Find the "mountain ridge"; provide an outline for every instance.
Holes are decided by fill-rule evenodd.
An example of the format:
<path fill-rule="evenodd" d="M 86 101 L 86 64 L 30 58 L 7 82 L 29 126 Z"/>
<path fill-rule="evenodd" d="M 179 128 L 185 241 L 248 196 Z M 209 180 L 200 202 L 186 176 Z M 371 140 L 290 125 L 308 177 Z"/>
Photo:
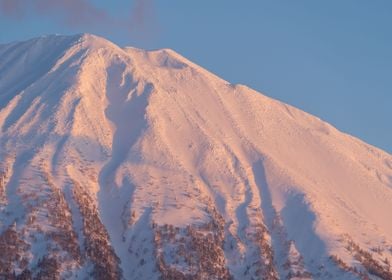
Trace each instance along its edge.
<path fill-rule="evenodd" d="M 91 277 L 98 279 L 227 279 L 326 279 L 333 277 L 343 279 L 360 279 L 390 276 L 389 262 L 392 257 L 392 223 L 387 219 L 392 208 L 392 158 L 390 154 L 343 133 L 314 116 L 263 95 L 242 85 L 232 85 L 170 50 L 145 51 L 133 48 L 121 48 L 106 40 L 93 35 L 83 34 L 72 36 L 51 36 L 0 47 L 0 123 L 1 129 L 0 244 L 8 253 L 10 244 L 17 244 L 17 255 L 0 255 L 4 273 L 28 274 L 39 279 L 48 275 L 72 279 Z"/>

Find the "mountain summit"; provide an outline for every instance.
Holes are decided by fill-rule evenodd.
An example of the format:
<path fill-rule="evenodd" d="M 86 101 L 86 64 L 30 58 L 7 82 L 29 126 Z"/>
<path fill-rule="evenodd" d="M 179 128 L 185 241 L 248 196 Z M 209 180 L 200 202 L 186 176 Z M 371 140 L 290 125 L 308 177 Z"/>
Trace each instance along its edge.
<path fill-rule="evenodd" d="M 92 35 L 50 36 L 0 46 L 0 279 L 200 279 L 392 279 L 392 156 L 355 138 L 340 132 L 332 126 L 309 114 L 256 92 L 246 86 L 230 84 L 170 50 L 147 51 L 133 48 L 121 48 L 106 40 Z"/>

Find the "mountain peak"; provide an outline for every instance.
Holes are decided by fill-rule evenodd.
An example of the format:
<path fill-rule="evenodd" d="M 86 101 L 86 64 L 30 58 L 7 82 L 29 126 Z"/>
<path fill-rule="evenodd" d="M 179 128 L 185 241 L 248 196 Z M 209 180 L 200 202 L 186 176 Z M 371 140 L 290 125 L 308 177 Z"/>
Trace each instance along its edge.
<path fill-rule="evenodd" d="M 263 279 L 355 279 L 370 278 L 391 279 L 392 243 L 392 156 L 342 132 L 316 117 L 243 86 L 232 85 L 169 49 L 148 51 L 132 48 L 121 48 L 102 38 L 87 33 L 73 36 L 51 36 L 0 46 L 0 249 L 0 275 L 27 275 L 68 279 Z"/>
<path fill-rule="evenodd" d="M 77 35 L 74 37 L 78 38 L 78 42 L 81 43 L 87 47 L 95 49 L 100 48 L 119 48 L 119 47 L 110 41 L 102 37 L 95 35 L 87 33 Z"/>

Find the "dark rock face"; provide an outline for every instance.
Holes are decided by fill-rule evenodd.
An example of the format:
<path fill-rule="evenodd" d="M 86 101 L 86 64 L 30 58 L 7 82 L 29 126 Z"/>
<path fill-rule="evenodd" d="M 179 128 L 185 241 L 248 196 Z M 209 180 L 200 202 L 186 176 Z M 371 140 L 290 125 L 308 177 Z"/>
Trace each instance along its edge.
<path fill-rule="evenodd" d="M 121 279 L 121 270 L 119 267 L 119 260 L 110 244 L 109 236 L 105 228 L 99 218 L 98 212 L 90 196 L 78 183 L 74 182 L 73 189 L 73 197 L 79 208 L 83 222 L 83 233 L 85 238 L 84 249 L 86 254 L 85 258 L 89 259 L 93 264 L 93 270 L 91 274 L 94 279 Z"/>
<path fill-rule="evenodd" d="M 191 226 L 181 229 L 172 225 L 154 226 L 156 254 L 158 268 L 161 273 L 163 279 L 233 279 L 226 265 L 223 248 L 224 244 L 224 220 L 215 210 L 211 214 L 211 222 L 198 226 Z"/>
<path fill-rule="evenodd" d="M 13 267 L 16 264 L 23 270 L 27 268 L 28 261 L 22 257 L 22 253 L 29 249 L 29 245 L 24 242 L 19 236 L 15 229 L 15 226 L 11 226 L 0 235 L 0 276 L 4 276 L 4 278 L 13 277 L 14 273 Z"/>
<path fill-rule="evenodd" d="M 387 258 L 382 262 L 378 261 L 376 257 L 372 253 L 367 251 L 363 249 L 357 244 L 348 236 L 345 237 L 347 244 L 346 249 L 354 258 L 357 261 L 361 264 L 361 268 L 351 266 L 346 263 L 336 255 L 331 255 L 330 258 L 340 269 L 358 277 L 363 280 L 373 279 L 373 277 L 377 277 L 380 279 L 392 279 L 392 272 L 390 263 Z M 375 248 L 373 253 L 380 254 L 382 250 L 379 248 Z"/>

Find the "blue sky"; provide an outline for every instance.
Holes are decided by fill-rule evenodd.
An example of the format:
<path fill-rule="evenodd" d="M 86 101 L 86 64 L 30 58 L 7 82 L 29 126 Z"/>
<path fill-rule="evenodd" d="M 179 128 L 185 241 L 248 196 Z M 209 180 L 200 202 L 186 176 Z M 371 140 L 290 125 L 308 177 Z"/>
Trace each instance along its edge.
<path fill-rule="evenodd" d="M 326 1 L 316 0 L 251 0 L 247 1 L 211 0 L 188 1 L 180 0 L 140 0 L 136 3 L 124 0 L 90 0 L 91 6 L 105 13 L 105 17 L 72 23 L 73 18 L 58 10 L 37 11 L 28 6 L 20 14 L 10 17 L 3 12 L 0 16 L 0 43 L 53 33 L 70 34 L 86 32 L 101 35 L 123 46 L 128 45 L 150 49 L 171 48 L 227 80 L 231 82 L 245 84 L 268 95 L 305 110 L 331 123 L 339 129 L 392 153 L 392 0 L 330 0 Z M 26 4 L 30 1 L 20 0 Z"/>

